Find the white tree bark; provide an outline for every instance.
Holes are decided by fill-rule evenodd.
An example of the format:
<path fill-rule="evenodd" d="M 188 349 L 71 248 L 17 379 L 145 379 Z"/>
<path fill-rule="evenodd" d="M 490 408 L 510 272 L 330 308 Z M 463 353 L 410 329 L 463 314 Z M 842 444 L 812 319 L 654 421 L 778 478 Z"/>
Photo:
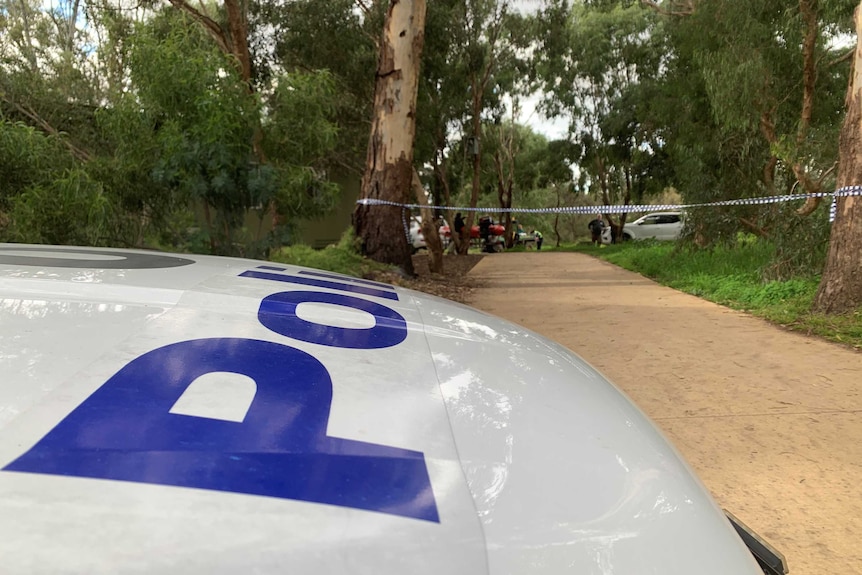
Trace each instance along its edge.
<path fill-rule="evenodd" d="M 423 44 L 426 7 L 425 0 L 390 0 L 381 43 L 376 80 L 374 108 L 365 172 L 362 185 L 362 197 L 408 204 L 412 187 L 416 108 L 420 61 Z M 413 272 L 410 247 L 407 243 L 400 207 L 358 205 L 354 212 L 354 227 L 365 255 L 377 261 L 398 265 L 409 273 Z"/>

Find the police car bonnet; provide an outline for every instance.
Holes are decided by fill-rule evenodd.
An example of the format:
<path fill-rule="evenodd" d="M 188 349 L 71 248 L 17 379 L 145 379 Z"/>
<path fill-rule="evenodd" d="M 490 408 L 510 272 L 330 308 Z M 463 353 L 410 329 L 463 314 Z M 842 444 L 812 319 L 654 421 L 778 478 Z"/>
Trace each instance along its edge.
<path fill-rule="evenodd" d="M 272 573 L 525 574 L 566 573 L 743 574 L 759 572 L 751 556 L 698 480 L 656 429 L 624 395 L 572 352 L 527 330 L 465 306 L 404 289 L 315 270 L 248 260 L 117 250 L 3 244 L 0 248 L 0 549 L 3 573 Z"/>

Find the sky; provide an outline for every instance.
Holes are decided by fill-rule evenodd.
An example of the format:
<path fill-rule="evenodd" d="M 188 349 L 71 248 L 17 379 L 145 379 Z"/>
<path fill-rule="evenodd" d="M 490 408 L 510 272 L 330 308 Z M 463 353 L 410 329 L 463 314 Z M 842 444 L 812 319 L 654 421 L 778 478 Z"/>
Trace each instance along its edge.
<path fill-rule="evenodd" d="M 537 108 L 540 103 L 542 94 L 535 94 L 521 102 L 521 110 L 519 116 L 519 123 L 529 126 L 536 132 L 542 134 L 549 140 L 563 139 L 568 135 L 568 121 L 564 118 L 544 118 Z"/>
<path fill-rule="evenodd" d="M 529 126 L 535 131 L 545 136 L 550 140 L 566 138 L 568 131 L 568 122 L 565 118 L 545 119 L 537 109 L 543 95 L 539 93 L 524 99 L 521 103 L 521 109 L 518 119 L 519 123 Z M 544 0 L 512 0 L 512 5 L 522 13 L 534 13 L 545 4 Z"/>

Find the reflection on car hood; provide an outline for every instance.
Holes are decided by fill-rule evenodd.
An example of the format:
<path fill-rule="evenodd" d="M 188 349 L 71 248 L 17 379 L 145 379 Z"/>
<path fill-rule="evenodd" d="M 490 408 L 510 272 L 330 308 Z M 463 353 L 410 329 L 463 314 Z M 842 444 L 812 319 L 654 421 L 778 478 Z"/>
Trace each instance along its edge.
<path fill-rule="evenodd" d="M 0 245 L 0 545 L 4 573 L 493 573 L 661 574 L 758 572 L 749 554 L 704 489 L 652 424 L 611 384 L 571 352 L 523 328 L 440 298 L 318 271 L 248 260 L 128 251 L 5 245 Z"/>

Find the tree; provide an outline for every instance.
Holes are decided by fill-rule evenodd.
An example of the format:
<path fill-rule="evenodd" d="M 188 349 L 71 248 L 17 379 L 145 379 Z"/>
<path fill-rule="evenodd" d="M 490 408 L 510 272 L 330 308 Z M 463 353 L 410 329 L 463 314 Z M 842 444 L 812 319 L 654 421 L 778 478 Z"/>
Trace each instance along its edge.
<path fill-rule="evenodd" d="M 430 166 L 429 187 L 434 205 L 451 206 L 453 194 L 458 192 L 461 183 L 453 177 L 453 163 L 457 164 L 461 156 L 455 143 L 463 130 L 463 125 L 468 113 L 468 101 L 469 83 L 466 63 L 461 52 L 463 48 L 466 31 L 463 20 L 464 0 L 436 0 L 428 6 L 426 15 L 425 40 L 422 56 L 421 75 L 417 98 L 417 111 L 415 151 L 414 161 L 417 166 Z M 448 210 L 441 210 L 438 215 L 443 217 L 450 229 L 454 229 L 453 221 L 454 213 Z M 462 242 L 460 237 L 453 235 L 452 240 L 457 253 L 460 249 Z M 434 253 L 434 247 L 428 246 L 429 253 Z"/>
<path fill-rule="evenodd" d="M 0 0 L 0 35 L 4 40 L 0 45 L 0 112 L 12 120 L 21 121 L 59 139 L 78 160 L 87 160 L 92 156 L 86 145 L 93 143 L 93 111 L 104 95 L 99 79 L 100 71 L 99 60 L 88 53 L 78 19 L 80 6 L 78 2 L 60 1 L 58 7 L 47 9 L 32 0 Z"/>
<path fill-rule="evenodd" d="M 690 1 L 642 2 L 663 15 L 660 28 L 667 40 L 668 54 L 663 81 L 654 99 L 655 118 L 665 127 L 663 135 L 676 172 L 676 184 L 689 202 L 702 202 L 798 191 L 819 192 L 832 186 L 841 110 L 840 97 L 846 72 L 846 52 L 835 39 L 847 30 L 850 0 L 799 0 L 793 4 L 776 0 L 719 0 L 707 2 Z M 791 211 L 776 206 L 767 210 L 746 209 L 694 212 L 689 221 L 705 232 L 702 237 L 731 242 L 739 229 L 785 239 L 794 228 L 808 228 L 796 221 Z M 798 211 L 809 215 L 818 203 L 813 199 Z M 772 222 L 773 234 L 767 225 L 757 224 L 758 219 Z M 797 249 L 807 244 L 800 239 Z"/>
<path fill-rule="evenodd" d="M 210 16 L 204 9 L 200 10 L 185 0 L 167 0 L 171 5 L 189 16 L 201 25 L 203 29 L 212 39 L 223 54 L 229 57 L 246 88 L 251 93 L 254 89 L 252 71 L 252 58 L 249 46 L 249 32 L 248 3 L 240 0 L 223 0 L 223 10 L 224 20 L 220 21 Z"/>
<path fill-rule="evenodd" d="M 423 44 L 426 7 L 425 0 L 390 0 L 380 44 L 380 50 L 377 68 L 372 125 L 369 141 L 365 173 L 362 184 L 362 198 L 407 204 L 412 189 L 417 87 L 419 80 L 419 67 Z M 354 211 L 353 224 L 364 254 L 377 261 L 398 265 L 408 273 L 413 274 L 411 251 L 404 239 L 401 208 L 395 206 L 358 204 Z"/>
<path fill-rule="evenodd" d="M 15 241 L 31 243 L 48 242 L 58 244 L 101 244 L 105 242 L 108 202 L 98 183 L 89 178 L 57 136 L 50 136 L 24 124 L 0 121 L 0 241 Z"/>
<path fill-rule="evenodd" d="M 208 11 L 203 7 L 117 9 L 101 2 L 88 3 L 80 13 L 74 0 L 52 10 L 25 0 L 14 0 L 0 6 L 0 28 L 11 40 L 0 45 L 0 116 L 13 122 L 4 124 L 4 138 L 22 143 L 33 161 L 23 161 L 12 147 L 0 147 L 0 163 L 8 165 L 11 185 L 4 187 L 0 212 L 13 213 L 18 240 L 23 229 L 30 241 L 69 241 L 133 247 L 156 245 L 228 254 L 263 255 L 271 246 L 288 240 L 293 220 L 318 215 L 330 208 L 337 189 L 329 182 L 322 158 L 331 155 L 338 134 L 333 122 L 336 91 L 332 76 L 322 71 L 293 71 L 289 76 L 276 69 L 252 87 L 254 70 L 241 62 L 241 32 L 230 27 L 244 18 Z M 249 213 L 262 217 L 266 205 L 277 215 L 271 235 L 245 227 Z M 35 176 L 23 178 L 20 167 L 44 162 L 58 168 L 30 170 Z M 64 226 L 73 221 L 87 222 L 85 235 L 74 235 Z M 25 137 L 24 124 L 38 130 L 48 138 Z M 41 158 L 48 152 L 54 155 L 49 161 Z M 17 223 L 30 221 L 29 230 Z M 95 208 L 83 217 L 87 205 Z"/>
<path fill-rule="evenodd" d="M 500 65 L 506 31 L 507 14 L 509 9 L 509 0 L 467 0 L 464 4 L 464 20 L 468 31 L 464 47 L 470 90 L 470 140 L 467 149 L 472 159 L 472 174 L 470 206 L 474 209 L 477 205 L 481 186 L 482 140 L 482 113 L 488 106 L 487 91 Z M 470 233 L 475 217 L 475 211 L 470 211 L 462 231 L 461 244 L 458 253 L 466 253 L 469 246 Z"/>
<path fill-rule="evenodd" d="M 544 47 L 538 65 L 545 88 L 545 108 L 551 115 L 568 115 L 572 142 L 581 153 L 578 163 L 590 189 L 605 204 L 620 203 L 629 204 L 633 195 L 641 195 L 646 188 L 646 181 L 654 175 L 645 170 L 661 152 L 663 140 L 653 124 L 647 121 L 642 101 L 662 67 L 662 36 L 655 32 L 655 16 L 638 5 L 623 1 L 604 1 L 570 7 L 563 1 L 553 3 L 539 16 L 544 28 Z M 618 220 L 608 213 L 607 217 L 618 236 L 625 222 L 626 213 Z"/>
<path fill-rule="evenodd" d="M 862 197 L 842 197 L 837 199 L 836 218 L 832 228 L 826 264 L 814 303 L 814 310 L 823 313 L 845 313 L 862 307 Z M 862 182 L 862 3 L 856 8 L 854 16 L 857 38 L 850 78 L 845 100 L 847 109 L 841 132 L 839 148 L 840 152 L 837 182 L 838 187 L 858 185 Z"/>
<path fill-rule="evenodd" d="M 247 82 L 228 56 L 211 42 L 210 38 L 184 14 L 167 8 L 137 28 L 130 47 L 130 71 L 137 93 L 126 95 L 115 110 L 131 123 L 144 122 L 139 132 L 153 136 L 153 150 L 138 161 L 148 162 L 151 181 L 169 190 L 177 202 L 202 207 L 209 252 L 251 256 L 265 254 L 270 245 L 280 243 L 293 217 L 319 214 L 329 207 L 335 191 L 315 165 L 335 144 L 335 128 L 331 122 L 331 103 L 335 98 L 333 82 L 326 73 L 298 73 L 274 76 L 263 101 L 248 90 Z M 272 221 L 273 231 L 269 237 L 243 230 L 245 219 L 250 212 L 261 218 L 274 211 L 281 217 Z M 134 158 L 138 148 L 129 150 L 128 160 Z"/>
<path fill-rule="evenodd" d="M 338 97 L 333 102 L 333 120 L 339 126 L 336 134 L 337 144 L 325 162 L 327 169 L 360 177 L 364 172 L 375 84 L 373 75 L 379 50 L 377 45 L 383 23 L 385 3 L 378 0 L 370 4 L 353 0 L 291 0 L 284 2 L 256 2 L 252 4 L 252 28 L 267 32 L 252 34 L 253 48 L 257 63 L 255 69 L 262 80 L 273 75 L 315 72 L 325 70 L 332 79 Z"/>

